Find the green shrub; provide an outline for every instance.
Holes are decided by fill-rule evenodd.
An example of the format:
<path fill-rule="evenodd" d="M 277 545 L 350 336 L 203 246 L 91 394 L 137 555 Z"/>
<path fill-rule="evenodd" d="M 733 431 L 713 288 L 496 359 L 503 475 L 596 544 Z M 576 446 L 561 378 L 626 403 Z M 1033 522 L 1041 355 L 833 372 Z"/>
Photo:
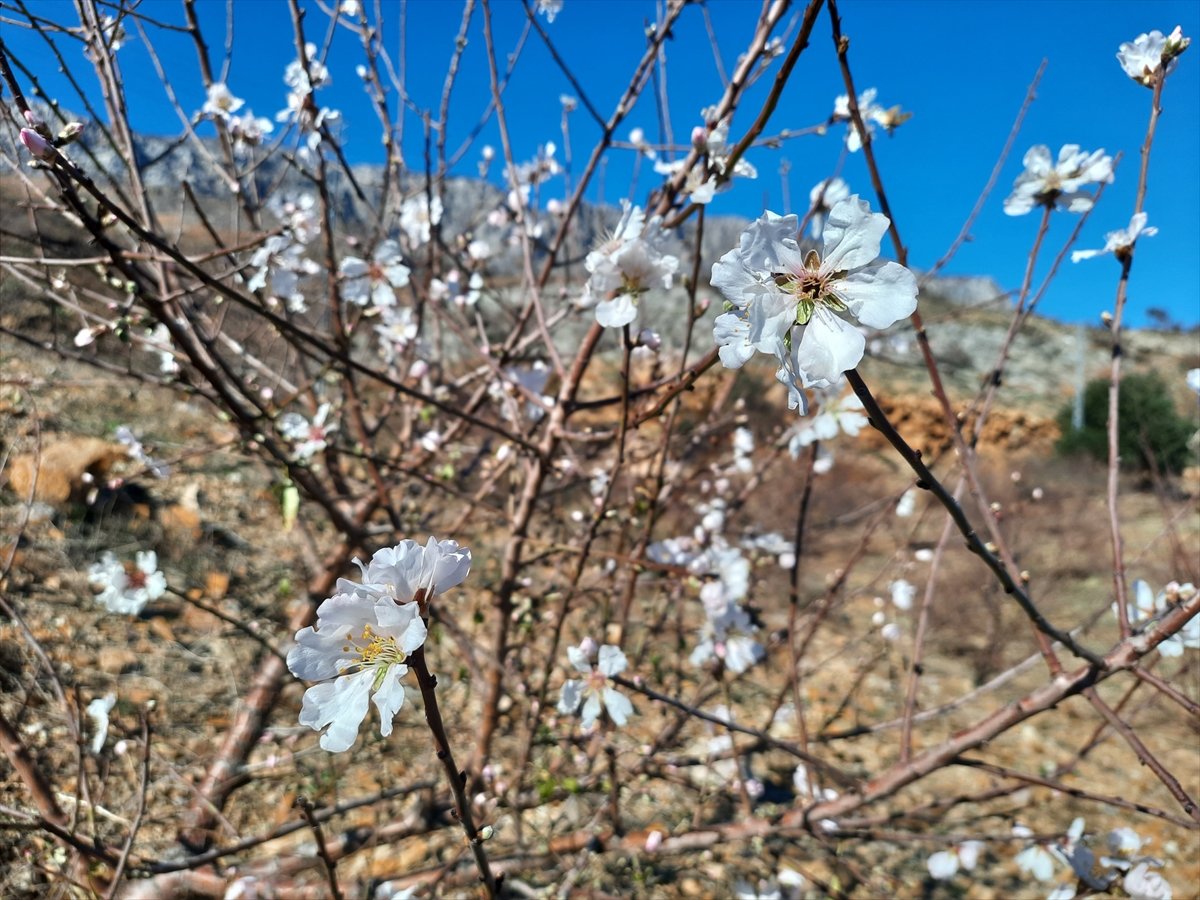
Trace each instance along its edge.
<path fill-rule="evenodd" d="M 1118 446 L 1122 464 L 1128 468 L 1178 473 L 1189 461 L 1188 441 L 1195 429 L 1194 425 L 1177 413 L 1165 384 L 1157 374 L 1130 374 L 1122 379 L 1120 392 Z M 1108 459 L 1107 423 L 1109 399 L 1109 379 L 1102 378 L 1089 381 L 1084 392 L 1082 428 L 1075 430 L 1072 425 L 1073 402 L 1060 411 L 1058 420 L 1062 433 L 1057 449 L 1064 454 L 1087 453 L 1102 461 Z"/>

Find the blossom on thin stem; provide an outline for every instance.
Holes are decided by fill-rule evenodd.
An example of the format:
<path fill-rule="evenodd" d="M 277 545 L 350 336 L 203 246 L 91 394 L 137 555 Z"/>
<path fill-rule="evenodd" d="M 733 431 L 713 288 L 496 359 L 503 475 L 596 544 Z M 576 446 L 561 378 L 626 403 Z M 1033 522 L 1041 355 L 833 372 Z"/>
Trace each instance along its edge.
<path fill-rule="evenodd" d="M 287 665 L 296 678 L 319 682 L 305 691 L 299 722 L 323 733 L 319 745 L 332 753 L 347 750 L 354 742 L 372 701 L 379 714 L 381 736 L 390 736 L 394 717 L 403 706 L 405 695 L 402 680 L 408 671 L 407 658 L 425 643 L 427 630 L 421 614 L 422 604 L 437 594 L 462 582 L 470 571 L 471 553 L 453 541 L 438 541 L 431 537 L 424 547 L 411 539 L 377 551 L 367 565 L 355 559 L 363 574 L 362 584 L 339 578 L 336 593 L 318 607 L 316 624 L 297 631 L 296 644 L 288 653 Z"/>
<path fill-rule="evenodd" d="M 605 327 L 621 327 L 633 323 L 638 317 L 638 302 L 642 294 L 654 288 L 670 289 L 679 262 L 678 258 L 665 252 L 668 235 L 662 228 L 660 219 L 656 217 L 647 222 L 641 209 L 626 203 L 620 220 L 612 236 L 586 257 L 585 267 L 590 274 L 580 304 L 586 308 L 595 307 L 596 322 Z"/>
<path fill-rule="evenodd" d="M 1144 210 L 1132 216 L 1128 228 L 1107 233 L 1105 246 L 1101 249 L 1096 249 L 1073 251 L 1071 258 L 1073 263 L 1108 253 L 1112 253 L 1119 259 L 1129 255 L 1132 250 L 1137 239 L 1141 236 L 1154 236 L 1159 230 L 1154 226 L 1146 227 L 1147 214 Z"/>
<path fill-rule="evenodd" d="M 899 105 L 887 109 L 875 102 L 878 90 L 873 87 L 863 91 L 857 98 L 857 106 L 864 126 L 868 135 L 873 134 L 876 123 L 890 134 L 898 127 L 911 118 L 912 114 L 903 112 Z M 844 121 L 848 123 L 848 130 L 846 136 L 846 145 L 849 152 L 856 152 L 862 148 L 864 142 L 863 136 L 855 126 L 850 109 L 849 94 L 836 96 L 831 121 L 836 122 Z"/>
<path fill-rule="evenodd" d="M 916 310 L 917 284 L 912 272 L 897 263 L 878 261 L 881 238 L 891 224 L 885 215 L 872 213 L 868 204 L 855 195 L 835 204 L 822 230 L 822 249 L 805 252 L 797 241 L 797 216 L 780 216 L 768 211 L 742 234 L 739 247 L 723 255 L 712 268 L 712 284 L 726 296 L 731 308 L 715 320 L 714 335 L 723 365 L 738 369 L 757 351 L 774 354 L 781 364 L 776 376 L 789 390 L 789 407 L 807 413 L 806 388 L 831 386 L 846 371 L 857 367 L 866 349 L 863 333 L 835 313 L 847 313 L 869 328 L 885 328 Z"/>
<path fill-rule="evenodd" d="M 586 677 L 581 680 L 569 680 L 564 683 L 557 709 L 561 714 L 571 715 L 581 708 L 582 725 L 589 729 L 604 710 L 616 726 L 623 726 L 634 711 L 632 703 L 612 686 L 611 678 L 625 670 L 628 662 L 624 654 L 617 646 L 605 645 L 598 648 L 593 640 L 586 638 L 580 645 L 567 648 L 568 659 L 573 667 Z M 592 664 L 593 655 L 598 660 Z"/>
<path fill-rule="evenodd" d="M 227 120 L 244 105 L 244 100 L 233 95 L 224 82 L 214 82 L 207 88 L 207 99 L 201 110 L 201 114 L 216 119 Z"/>
<path fill-rule="evenodd" d="M 1088 183 L 1111 183 L 1113 179 L 1112 158 L 1104 154 L 1103 149 L 1089 153 L 1080 149 L 1078 145 L 1068 144 L 1061 147 L 1057 161 L 1053 161 L 1048 147 L 1044 145 L 1033 146 L 1025 155 L 1023 161 L 1025 169 L 1015 181 L 1012 194 L 1004 201 L 1004 213 L 1014 216 L 1026 214 L 1039 205 L 1062 208 L 1079 213 L 1090 210 L 1094 202 L 1093 195 L 1081 188 Z"/>
<path fill-rule="evenodd" d="M 1158 29 L 1140 35 L 1132 42 L 1124 42 L 1120 46 L 1116 57 L 1129 77 L 1143 86 L 1152 88 L 1159 73 L 1166 64 L 1165 74 L 1169 74 L 1177 63 L 1177 57 L 1190 45 L 1190 39 L 1182 35 L 1180 26 L 1176 26 L 1173 32 L 1166 38 Z"/>
<path fill-rule="evenodd" d="M 330 411 L 330 403 L 322 403 L 311 421 L 298 413 L 289 412 L 279 418 L 279 431 L 286 438 L 294 443 L 292 456 L 294 460 L 303 462 L 309 460 L 318 452 L 325 449 L 333 433 L 339 429 L 337 421 L 325 424 Z"/>
<path fill-rule="evenodd" d="M 408 286 L 411 270 L 401 260 L 401 252 L 398 242 L 385 239 L 376 249 L 370 262 L 352 256 L 343 258 L 339 266 L 339 273 L 345 280 L 342 289 L 343 298 L 348 302 L 363 306 L 370 304 L 379 309 L 395 306 L 396 300 L 395 290 Z"/>

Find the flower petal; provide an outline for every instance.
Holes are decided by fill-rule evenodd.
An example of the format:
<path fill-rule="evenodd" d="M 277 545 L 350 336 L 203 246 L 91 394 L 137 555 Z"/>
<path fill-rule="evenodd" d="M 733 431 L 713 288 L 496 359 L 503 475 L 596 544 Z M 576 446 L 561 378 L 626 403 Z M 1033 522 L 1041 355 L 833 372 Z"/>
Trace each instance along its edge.
<path fill-rule="evenodd" d="M 871 212 L 869 204 L 857 195 L 853 195 L 836 204 L 830 211 L 822 232 L 823 246 L 821 268 L 822 273 L 846 271 L 866 265 L 879 257 L 880 241 L 890 224 L 887 216 Z"/>
<path fill-rule="evenodd" d="M 622 694 L 610 687 L 604 687 L 603 692 L 603 702 L 609 716 L 617 727 L 625 725 L 634 710 L 630 700 Z"/>
<path fill-rule="evenodd" d="M 912 272 L 895 262 L 885 262 L 867 266 L 851 273 L 836 283 L 833 290 L 846 304 L 851 314 L 865 325 L 872 328 L 883 329 L 912 314 L 917 304 L 917 282 Z"/>
<path fill-rule="evenodd" d="M 355 674 L 339 677 L 333 681 L 315 685 L 307 690 L 304 696 L 299 721 L 315 730 L 328 729 L 320 738 L 320 747 L 332 752 L 341 752 L 349 749 L 357 738 L 358 728 L 367 712 L 369 692 L 374 675 L 373 671 L 365 670 Z"/>
<path fill-rule="evenodd" d="M 405 690 L 402 680 L 409 668 L 403 664 L 394 664 L 388 668 L 381 683 L 372 698 L 380 717 L 380 725 L 381 735 L 385 737 L 391 735 L 393 720 L 405 702 Z"/>

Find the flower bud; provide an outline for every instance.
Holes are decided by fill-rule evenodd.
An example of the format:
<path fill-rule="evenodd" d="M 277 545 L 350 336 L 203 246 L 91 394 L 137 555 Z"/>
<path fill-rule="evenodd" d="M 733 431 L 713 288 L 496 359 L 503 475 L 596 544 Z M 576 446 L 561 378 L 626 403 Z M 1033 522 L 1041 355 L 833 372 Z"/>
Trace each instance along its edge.
<path fill-rule="evenodd" d="M 82 122 L 75 121 L 69 123 L 59 132 L 56 142 L 56 146 L 61 146 L 75 142 L 83 132 L 85 127 Z"/>
<path fill-rule="evenodd" d="M 697 126 L 693 128 L 691 135 L 691 143 L 697 149 L 702 150 L 706 149 L 708 132 L 706 128 L 702 126 Z"/>
<path fill-rule="evenodd" d="M 21 128 L 20 133 L 20 139 L 22 143 L 35 157 L 45 160 L 52 159 L 54 154 L 50 142 L 36 131 L 31 128 Z"/>
<path fill-rule="evenodd" d="M 1162 59 L 1164 63 L 1181 54 L 1190 45 L 1191 39 L 1183 36 L 1181 32 L 1181 26 L 1177 25 L 1167 38 L 1164 47 L 1162 55 Z"/>
<path fill-rule="evenodd" d="M 39 127 L 42 123 L 40 119 L 34 111 L 30 109 L 26 109 L 23 113 L 23 116 L 30 127 L 36 128 Z"/>

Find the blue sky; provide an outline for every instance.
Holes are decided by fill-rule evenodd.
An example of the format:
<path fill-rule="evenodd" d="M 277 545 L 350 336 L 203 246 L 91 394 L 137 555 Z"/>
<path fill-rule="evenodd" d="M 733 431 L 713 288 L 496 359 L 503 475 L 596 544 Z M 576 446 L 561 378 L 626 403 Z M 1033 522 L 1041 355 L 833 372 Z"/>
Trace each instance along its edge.
<path fill-rule="evenodd" d="M 840 8 L 857 86 L 877 87 L 884 106 L 899 104 L 914 117 L 892 136 L 875 143 L 893 209 L 915 268 L 931 266 L 952 242 L 985 183 L 1041 59 L 1049 60 L 1036 100 L 989 203 L 947 273 L 992 275 L 1006 290 L 1019 287 L 1039 216 L 1007 217 L 1000 209 L 1028 147 L 1044 142 L 1055 153 L 1064 142 L 1124 155 L 1115 180 L 1082 233 L 1078 247 L 1102 247 L 1105 233 L 1128 224 L 1152 93 L 1128 80 L 1113 56 L 1119 44 L 1153 28 L 1200 36 L 1200 4 L 1193 2 L 1096 2 L 844 0 Z M 1197 43 L 1168 80 L 1152 155 L 1146 207 L 1160 234 L 1140 241 L 1132 277 L 1127 322 L 1145 326 L 1147 308 L 1160 307 L 1185 327 L 1200 323 L 1200 49 Z M 644 48 L 644 24 L 654 18 L 655 4 L 638 0 L 567 0 L 553 25 L 540 20 L 602 115 L 610 114 Z M 284 0 L 238 0 L 228 85 L 260 115 L 271 116 L 284 105 L 283 69 L 295 54 Z M 764 207 L 783 211 L 780 159 L 787 158 L 792 206 L 805 202 L 809 188 L 834 170 L 841 153 L 841 127 L 826 136 L 790 140 L 781 151 L 756 150 L 749 157 L 761 174 L 714 199 L 709 212 L 757 216 Z M 559 93 L 574 93 L 535 34 L 530 36 L 505 98 L 516 157 L 528 160 L 546 140 L 561 145 Z M 667 84 L 674 135 L 682 141 L 722 90 L 699 6 L 686 9 L 667 48 Z M 406 65 L 412 102 L 435 110 L 462 10 L 457 3 L 413 0 L 406 5 Z M 767 132 L 825 121 L 842 86 L 824 13 Z M 356 162 L 381 157 L 377 122 L 353 69 L 362 59 L 355 34 L 338 31 L 328 61 L 334 83 L 318 95 L 323 104 L 342 110 L 347 153 Z M 1095 322 L 1113 303 L 1119 267 L 1110 257 L 1065 265 L 1043 301 L 1042 312 L 1067 321 Z M 136 34 L 119 55 L 139 130 L 176 134 L 180 127 Z M 448 125 L 449 147 L 457 147 L 477 121 L 490 96 L 480 12 L 477 7 Z M 190 40 L 157 30 L 153 37 L 185 108 L 198 109 L 204 97 Z M 708 0 L 727 71 L 752 33 L 758 4 L 744 0 Z M 33 34 L 5 23 L 4 40 L 68 109 L 80 106 Z M 589 198 L 615 202 L 630 191 L 633 153 L 614 152 L 605 173 L 602 198 L 596 183 Z M 525 14 L 515 0 L 493 0 L 496 42 L 502 54 L 514 48 Z M 226 8 L 219 0 L 199 0 L 214 63 L 220 68 Z M 574 157 L 579 167 L 598 132 L 582 107 L 570 117 Z M 640 125 L 652 141 L 660 134 L 656 106 L 647 90 L 619 134 Z M 1072 214 L 1056 214 L 1037 273 L 1041 276 L 1076 222 Z M 385 0 L 383 35 L 394 58 L 399 59 L 399 3 Z M 414 113 L 406 123 L 405 155 L 412 166 L 421 166 L 421 127 Z M 865 166 L 859 153 L 850 157 L 843 173 L 855 191 L 871 196 Z M 141 10 L 165 22 L 182 22 L 181 3 L 144 0 Z M 29 6 L 40 14 L 73 22 L 72 4 L 64 0 L 35 0 Z M 328 22 L 316 3 L 306 3 L 308 39 L 322 42 Z M 732 127 L 735 138 L 749 123 L 764 80 Z M 633 195 L 641 199 L 658 180 L 644 165 Z M 479 141 L 500 147 L 496 126 L 489 122 Z M 62 39 L 66 59 L 84 61 L 79 48 Z M 479 156 L 471 150 L 459 170 L 470 175 Z M 546 187 L 541 199 L 563 194 L 561 182 Z"/>

